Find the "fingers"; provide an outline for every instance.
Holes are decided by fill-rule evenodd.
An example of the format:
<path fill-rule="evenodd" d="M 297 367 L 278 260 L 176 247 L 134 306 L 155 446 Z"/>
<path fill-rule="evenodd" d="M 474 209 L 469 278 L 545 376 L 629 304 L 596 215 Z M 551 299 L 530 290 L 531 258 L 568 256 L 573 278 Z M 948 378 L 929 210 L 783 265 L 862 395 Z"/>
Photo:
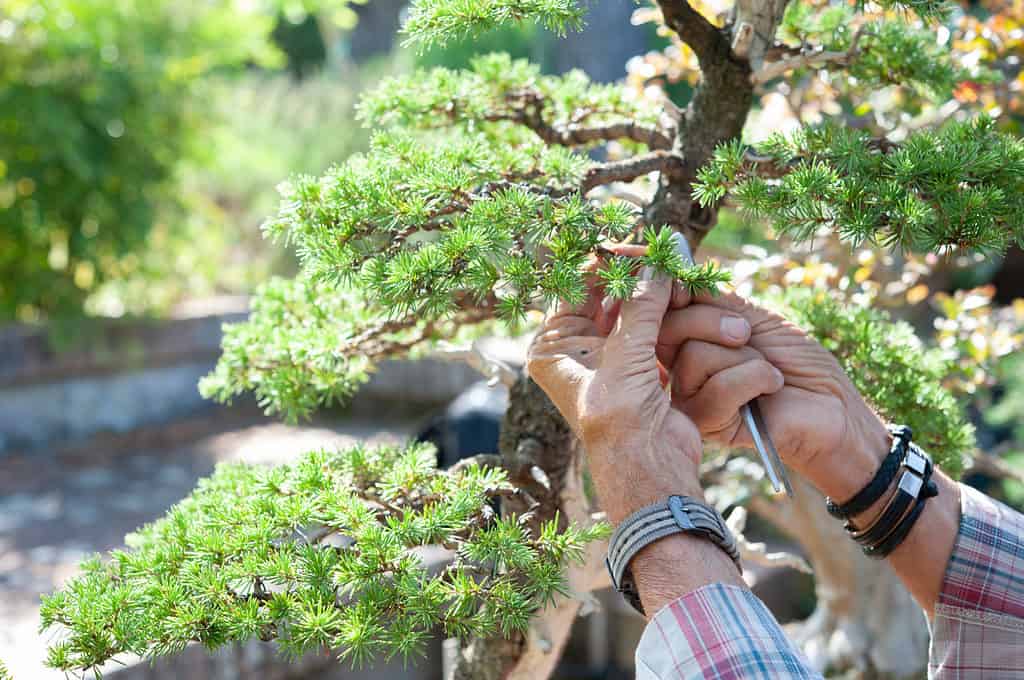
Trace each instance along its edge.
<path fill-rule="evenodd" d="M 725 370 L 749 361 L 765 358 L 756 350 L 749 347 L 731 348 L 699 340 L 688 340 L 679 350 L 672 370 L 673 384 L 673 403 L 683 403 L 696 394 L 711 377 Z"/>
<path fill-rule="evenodd" d="M 699 340 L 729 347 L 736 347 L 744 345 L 750 337 L 751 326 L 745 318 L 726 309 L 705 304 L 693 304 L 683 309 L 671 310 L 665 317 L 657 340 L 657 358 L 665 364 L 670 366 L 674 361 L 681 345 L 692 340 Z"/>
<path fill-rule="evenodd" d="M 601 295 L 599 290 L 600 280 L 596 273 L 600 262 L 597 258 L 592 258 L 584 267 L 586 290 L 586 296 L 583 302 L 578 304 L 573 304 L 565 300 L 559 299 L 550 315 L 550 319 L 554 320 L 565 317 L 575 317 L 592 321 L 596 320 L 601 311 Z M 596 334 L 596 327 L 585 334 Z"/>
<path fill-rule="evenodd" d="M 693 420 L 703 434 L 727 433 L 728 438 L 732 438 L 740 426 L 739 408 L 759 396 L 775 393 L 783 387 L 785 381 L 780 371 L 763 359 L 752 359 L 723 370 L 710 377 L 696 393 L 682 404 L 681 410 Z"/>
<path fill-rule="evenodd" d="M 640 258 L 647 254 L 648 249 L 648 245 L 622 244 L 614 244 L 610 243 L 604 245 L 608 250 L 618 255 L 635 258 L 639 261 Z M 685 307 L 690 304 L 692 297 L 688 289 L 679 281 L 673 281 L 672 296 L 669 305 L 669 309 L 680 309 Z"/>
<path fill-rule="evenodd" d="M 781 321 L 782 317 L 770 310 L 760 306 L 753 302 L 733 292 L 715 294 L 703 293 L 694 296 L 693 303 L 711 306 L 745 318 L 752 327 L 757 327 L 767 321 Z"/>

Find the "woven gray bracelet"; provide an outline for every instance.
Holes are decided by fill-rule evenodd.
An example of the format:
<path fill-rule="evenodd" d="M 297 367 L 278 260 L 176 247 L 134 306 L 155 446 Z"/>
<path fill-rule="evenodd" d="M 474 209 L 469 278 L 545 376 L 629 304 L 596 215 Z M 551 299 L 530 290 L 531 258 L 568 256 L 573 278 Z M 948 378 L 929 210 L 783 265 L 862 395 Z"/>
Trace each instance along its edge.
<path fill-rule="evenodd" d="M 739 554 L 734 537 L 727 527 L 721 515 L 711 507 L 687 496 L 671 496 L 665 501 L 647 506 L 634 513 L 621 523 L 611 537 L 606 562 L 614 587 L 640 614 L 644 613 L 629 566 L 630 562 L 640 550 L 657 540 L 676 533 L 693 533 L 709 540 L 727 553 L 740 569 Z"/>

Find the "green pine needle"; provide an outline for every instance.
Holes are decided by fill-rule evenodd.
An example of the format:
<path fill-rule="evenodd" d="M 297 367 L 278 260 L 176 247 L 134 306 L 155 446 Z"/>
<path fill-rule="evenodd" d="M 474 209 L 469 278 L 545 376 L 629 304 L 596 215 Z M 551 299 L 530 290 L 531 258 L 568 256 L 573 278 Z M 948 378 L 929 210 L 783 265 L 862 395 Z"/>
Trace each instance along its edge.
<path fill-rule="evenodd" d="M 583 11 L 574 0 L 413 0 L 402 31 L 406 36 L 405 45 L 415 44 L 421 49 L 434 45 L 444 45 L 449 41 L 490 31 L 506 24 L 531 20 L 560 35 L 564 35 L 567 30 L 579 30 L 583 25 Z"/>
<path fill-rule="evenodd" d="M 791 136 L 777 135 L 757 147 L 758 158 L 737 154 L 737 144 L 723 146 L 700 172 L 693 196 L 704 205 L 716 202 L 728 192 L 750 216 L 769 219 L 781 233 L 806 241 L 822 228 L 833 230 L 855 245 L 867 241 L 912 251 L 944 251 L 952 247 L 991 253 L 1004 251 L 1011 243 L 1024 243 L 1024 141 L 998 130 L 994 121 L 984 116 L 970 121 L 952 123 L 937 131 L 917 131 L 899 145 L 872 140 L 862 132 L 832 125 L 805 129 Z M 772 168 L 767 178 L 760 176 L 763 168 Z"/>
<path fill-rule="evenodd" d="M 466 635 L 510 635 L 523 632 L 532 616 L 566 590 L 564 571 L 568 561 L 582 556 L 585 543 L 606 536 L 608 527 L 545 526 L 536 537 L 521 517 L 494 518 L 491 502 L 511 488 L 503 470 L 471 466 L 455 474 L 436 469 L 436 451 L 428 445 L 415 444 L 405 447 L 354 447 L 337 451 L 313 451 L 291 464 L 271 468 L 242 464 L 223 464 L 165 516 L 128 537 L 129 550 L 113 552 L 106 560 L 90 559 L 63 589 L 42 599 L 41 625 L 59 634 L 48 650 L 48 665 L 69 672 L 92 669 L 125 652 L 154 657 L 178 652 L 192 641 L 214 648 L 254 638 L 275 640 L 284 653 L 295 658 L 313 650 L 335 649 L 343 661 L 360 668 L 381 655 L 409 660 L 421 657 L 432 632 L 439 627 Z M 414 553 L 419 546 L 438 543 L 462 545 L 452 564 L 434 576 Z"/>

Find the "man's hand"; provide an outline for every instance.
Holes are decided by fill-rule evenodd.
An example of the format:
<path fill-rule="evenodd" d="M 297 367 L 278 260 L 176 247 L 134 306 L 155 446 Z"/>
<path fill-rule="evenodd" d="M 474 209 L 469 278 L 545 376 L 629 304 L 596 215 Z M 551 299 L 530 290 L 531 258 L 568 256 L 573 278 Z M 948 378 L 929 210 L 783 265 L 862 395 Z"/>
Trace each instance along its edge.
<path fill-rule="evenodd" d="M 684 305 L 690 300 L 666 279 L 649 279 L 640 282 L 631 300 L 604 310 L 599 293 L 592 287 L 588 300 L 578 308 L 562 304 L 544 324 L 527 355 L 530 375 L 546 392 L 582 440 L 589 462 L 591 475 L 607 516 L 615 525 L 640 508 L 674 494 L 702 498 L 698 472 L 702 449 L 700 434 L 691 420 L 672 406 L 663 385 L 669 377 L 654 355 L 659 333 L 669 303 Z M 635 556 L 630 565 L 644 608 L 652 616 L 669 602 L 704 585 L 717 582 L 745 587 L 730 558 L 710 541 L 690 534 L 675 534 L 648 545 Z M 726 344 L 739 347 L 746 339 L 748 330 L 741 322 L 741 332 Z M 721 335 L 718 329 L 705 329 L 708 336 L 702 340 L 717 341 Z"/>
<path fill-rule="evenodd" d="M 692 305 L 668 312 L 658 339 L 658 358 L 670 368 L 673 377 L 672 404 L 693 420 L 705 438 L 732 446 L 752 446 L 752 439 L 740 417 L 739 407 L 760 396 L 760 404 L 771 436 L 784 461 L 826 493 L 844 501 L 867 482 L 877 466 L 877 460 L 888 452 L 889 436 L 881 420 L 871 411 L 831 353 L 787 320 L 734 294 L 700 297 Z M 723 320 L 737 316 L 744 317 L 752 329 L 747 346 L 737 347 L 725 335 L 713 340 L 704 329 L 725 328 Z"/>
<path fill-rule="evenodd" d="M 665 374 L 655 358 L 655 346 L 673 289 L 670 280 L 645 276 L 641 279 L 632 298 L 622 304 L 617 314 L 603 311 L 599 292 L 592 288 L 587 302 L 577 307 L 561 304 L 541 328 L 529 352 L 528 369 L 533 379 L 542 387 L 580 437 L 587 452 L 592 476 L 603 505 L 611 520 L 617 522 L 643 506 L 672 494 L 701 495 L 697 476 L 702 449 L 700 434 L 689 418 L 673 407 L 662 385 Z M 730 346 L 741 346 L 747 337 L 743 332 L 733 340 L 726 340 Z M 717 329 L 708 340 L 721 341 Z"/>

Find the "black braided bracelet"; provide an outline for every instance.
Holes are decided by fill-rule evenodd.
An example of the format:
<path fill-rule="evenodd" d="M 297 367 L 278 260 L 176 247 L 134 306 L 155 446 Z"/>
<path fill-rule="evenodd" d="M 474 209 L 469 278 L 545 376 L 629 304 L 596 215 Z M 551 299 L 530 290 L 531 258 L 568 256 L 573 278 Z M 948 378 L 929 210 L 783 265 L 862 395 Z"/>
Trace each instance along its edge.
<path fill-rule="evenodd" d="M 881 498 L 892 483 L 900 468 L 912 435 L 911 429 L 906 426 L 891 426 L 890 431 L 893 436 L 893 442 L 888 454 L 877 471 L 873 479 L 851 499 L 845 503 L 840 505 L 830 498 L 826 498 L 826 506 L 829 514 L 838 519 L 847 519 L 868 509 Z"/>

